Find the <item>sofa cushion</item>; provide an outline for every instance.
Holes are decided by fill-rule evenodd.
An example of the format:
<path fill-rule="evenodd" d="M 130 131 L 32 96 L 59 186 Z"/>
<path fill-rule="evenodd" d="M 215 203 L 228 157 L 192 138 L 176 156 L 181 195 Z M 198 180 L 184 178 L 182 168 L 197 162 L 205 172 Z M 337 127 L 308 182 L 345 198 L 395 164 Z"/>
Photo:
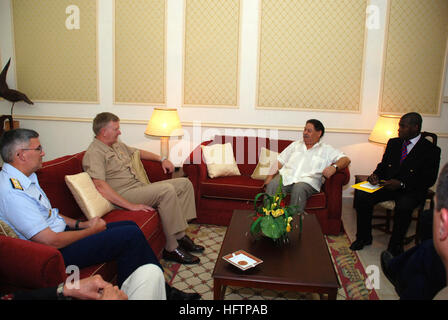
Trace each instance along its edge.
<path fill-rule="evenodd" d="M 141 230 L 156 255 L 160 256 L 165 243 L 160 217 L 157 211 L 137 211 L 117 210 L 113 210 L 103 217 L 106 223 L 109 223 L 121 221 L 132 221 L 136 223 Z M 97 274 L 101 274 L 104 279 L 110 282 L 115 282 L 116 272 L 116 261 L 112 261 L 107 263 L 103 263 L 86 267 L 81 269 L 81 278 L 88 277 Z"/>
<path fill-rule="evenodd" d="M 226 176 L 239 176 L 240 172 L 236 163 L 232 147 L 230 143 L 224 144 L 216 144 L 209 146 L 202 146 L 202 150 L 207 168 L 208 175 L 210 178 L 214 178 Z"/>
<path fill-rule="evenodd" d="M 151 183 L 150 182 L 140 157 L 140 152 L 141 151 L 137 150 L 132 154 L 131 161 L 131 165 L 133 170 L 135 171 L 137 179 L 141 182 L 147 184 Z"/>
<path fill-rule="evenodd" d="M 0 235 L 2 235 L 14 238 L 19 238 L 12 228 L 6 223 L 4 221 L 0 220 Z"/>
<path fill-rule="evenodd" d="M 252 179 L 263 180 L 265 180 L 268 175 L 271 174 L 270 170 L 275 163 L 277 163 L 278 153 L 274 151 L 262 147 L 261 150 L 258 163 L 254 171 L 251 176 Z"/>
<path fill-rule="evenodd" d="M 121 221 L 131 221 L 135 222 L 145 235 L 147 239 L 150 235 L 150 230 L 156 229 L 157 225 L 160 221 L 157 211 L 148 211 L 150 212 L 142 211 L 115 210 L 114 210 L 109 213 L 103 217 L 106 223 Z"/>
<path fill-rule="evenodd" d="M 233 200 L 243 200 L 252 202 L 257 194 L 264 191 L 262 190 L 263 180 L 256 180 L 246 176 L 240 176 L 238 177 L 224 177 L 212 179 L 207 179 L 200 184 L 201 192 L 202 196 L 206 198 L 224 199 Z M 322 192 L 312 195 L 307 202 L 306 209 L 313 209 L 326 208 L 326 195 Z M 290 200 L 289 194 L 286 198 L 287 204 Z"/>
<path fill-rule="evenodd" d="M 243 200 L 248 200 L 253 201 L 255 197 L 258 193 L 263 192 L 262 188 L 263 182 L 262 180 L 255 180 L 247 176 L 236 176 L 232 177 L 223 177 L 211 179 L 207 179 L 200 183 L 201 193 L 203 197 L 220 198 Z"/>
<path fill-rule="evenodd" d="M 101 217 L 114 209 L 113 205 L 100 194 L 96 188 L 90 176 L 86 172 L 82 172 L 74 175 L 66 175 L 65 180 L 67 185 L 71 191 L 77 203 L 86 217 L 90 220 L 96 217 Z"/>

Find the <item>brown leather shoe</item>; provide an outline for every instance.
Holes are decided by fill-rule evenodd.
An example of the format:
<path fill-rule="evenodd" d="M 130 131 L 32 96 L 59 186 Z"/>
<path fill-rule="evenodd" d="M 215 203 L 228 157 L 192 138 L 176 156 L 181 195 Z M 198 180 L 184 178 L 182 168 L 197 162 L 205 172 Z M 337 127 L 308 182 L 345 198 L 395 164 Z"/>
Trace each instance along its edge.
<path fill-rule="evenodd" d="M 200 262 L 200 259 L 196 256 L 192 255 L 183 249 L 179 247 L 177 247 L 177 248 L 170 252 L 164 249 L 163 252 L 163 257 L 164 259 L 174 261 L 183 264 L 196 264 Z"/>
<path fill-rule="evenodd" d="M 184 237 L 179 240 L 178 241 L 180 247 L 189 252 L 195 252 L 199 253 L 204 251 L 205 249 L 203 246 L 197 245 L 193 242 L 193 240 L 186 235 Z"/>

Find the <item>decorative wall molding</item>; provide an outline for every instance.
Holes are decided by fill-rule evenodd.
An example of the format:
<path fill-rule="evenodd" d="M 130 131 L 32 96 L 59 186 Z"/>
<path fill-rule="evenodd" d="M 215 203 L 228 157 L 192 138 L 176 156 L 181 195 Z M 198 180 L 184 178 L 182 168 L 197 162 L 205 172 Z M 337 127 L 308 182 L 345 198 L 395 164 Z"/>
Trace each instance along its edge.
<path fill-rule="evenodd" d="M 284 131 L 302 131 L 304 127 L 300 126 L 267 125 L 245 124 L 227 123 L 201 122 L 199 126 L 206 128 L 220 128 L 243 129 L 275 130 Z M 94 118 L 61 117 L 16 115 L 13 117 L 18 120 L 48 121 L 75 122 L 92 123 L 93 119 Z M 351 134 L 370 134 L 371 130 L 369 129 L 356 129 L 334 128 L 325 128 L 325 132 Z M 125 124 L 147 125 L 147 120 L 142 120 L 120 119 L 120 123 Z M 186 127 L 193 127 L 199 124 L 194 122 L 183 121 L 181 124 Z M 437 135 L 442 138 L 448 138 L 448 132 L 436 132 Z"/>

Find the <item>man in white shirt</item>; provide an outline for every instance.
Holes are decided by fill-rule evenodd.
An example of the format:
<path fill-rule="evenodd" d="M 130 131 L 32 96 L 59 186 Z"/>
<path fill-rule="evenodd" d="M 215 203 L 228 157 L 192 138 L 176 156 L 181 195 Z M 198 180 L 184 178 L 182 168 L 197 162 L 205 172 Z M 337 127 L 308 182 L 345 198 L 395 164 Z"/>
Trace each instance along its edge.
<path fill-rule="evenodd" d="M 302 214 L 306 205 L 307 199 L 316 193 L 320 191 L 322 184 L 322 176 L 328 179 L 339 170 L 346 168 L 350 164 L 350 160 L 345 154 L 329 145 L 321 142 L 320 141 L 325 131 L 323 124 L 318 120 L 314 119 L 310 119 L 306 123 L 303 133 L 303 141 L 296 141 L 292 143 L 280 153 L 276 167 L 271 169 L 272 174 L 267 177 L 264 183 L 266 187 L 266 192 L 271 195 L 275 194 L 279 183 L 280 177 L 282 177 L 283 193 L 291 193 L 291 198 L 290 205 L 297 206 L 297 212 Z"/>

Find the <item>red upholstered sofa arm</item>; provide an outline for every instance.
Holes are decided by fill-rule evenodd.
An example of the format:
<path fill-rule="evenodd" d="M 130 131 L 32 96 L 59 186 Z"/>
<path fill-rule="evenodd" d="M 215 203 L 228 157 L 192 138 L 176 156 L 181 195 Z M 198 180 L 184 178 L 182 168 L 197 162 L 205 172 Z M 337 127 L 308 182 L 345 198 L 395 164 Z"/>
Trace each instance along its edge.
<path fill-rule="evenodd" d="M 328 214 L 330 219 L 340 218 L 341 214 L 342 206 L 342 187 L 348 183 L 350 178 L 350 173 L 348 167 L 340 171 L 339 171 L 330 178 L 325 181 L 322 191 L 325 193 L 328 210 Z"/>
<path fill-rule="evenodd" d="M 10 286 L 33 289 L 55 286 L 66 280 L 65 265 L 61 253 L 56 249 L 52 247 L 26 240 L 17 239 L 0 235 L 0 284 L 3 286 Z"/>
<path fill-rule="evenodd" d="M 204 161 L 202 153 L 201 145 L 207 145 L 213 141 L 210 140 L 203 142 L 192 151 L 189 156 L 185 161 L 183 166 L 183 170 L 185 174 L 189 178 L 192 183 L 193 187 L 195 191 L 196 204 L 198 207 L 199 200 L 201 197 L 199 183 L 207 178 L 207 167 Z"/>
<path fill-rule="evenodd" d="M 151 182 L 155 182 L 172 178 L 172 174 L 170 173 L 165 174 L 162 167 L 160 162 L 156 161 L 146 160 L 142 160 L 142 163 L 147 173 L 148 177 Z"/>

